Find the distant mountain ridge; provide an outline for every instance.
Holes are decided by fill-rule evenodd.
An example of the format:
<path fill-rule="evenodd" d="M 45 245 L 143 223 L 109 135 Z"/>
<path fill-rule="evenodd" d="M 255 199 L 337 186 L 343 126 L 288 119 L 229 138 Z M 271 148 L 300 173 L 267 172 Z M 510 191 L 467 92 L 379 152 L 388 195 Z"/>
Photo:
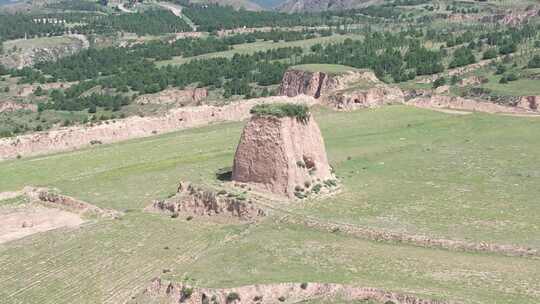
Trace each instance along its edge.
<path fill-rule="evenodd" d="M 272 9 L 278 7 L 286 1 L 283 0 L 251 0 L 251 2 L 255 3 L 263 8 L 268 9 Z"/>
<path fill-rule="evenodd" d="M 238 9 L 243 8 L 247 10 L 256 11 L 263 10 L 263 6 L 260 5 L 256 2 L 267 2 L 272 0 L 261 0 L 257 1 L 243 0 L 197 0 L 195 1 L 191 0 L 188 2 L 202 4 L 200 3 L 215 4 L 226 6 L 230 6 L 236 9 Z"/>
<path fill-rule="evenodd" d="M 287 0 L 280 5 L 279 4 L 278 10 L 285 12 L 316 12 L 330 10 L 340 10 L 363 7 L 373 4 L 382 2 L 384 1 L 378 0 Z"/>

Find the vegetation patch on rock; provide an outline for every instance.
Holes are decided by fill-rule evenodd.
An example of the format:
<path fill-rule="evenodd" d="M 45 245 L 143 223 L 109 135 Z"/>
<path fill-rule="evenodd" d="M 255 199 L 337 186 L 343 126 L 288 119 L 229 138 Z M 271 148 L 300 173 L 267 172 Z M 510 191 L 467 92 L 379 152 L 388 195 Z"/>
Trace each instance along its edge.
<path fill-rule="evenodd" d="M 304 104 L 278 103 L 272 104 L 260 104 L 253 107 L 250 112 L 251 114 L 259 116 L 272 116 L 280 118 L 287 117 L 293 117 L 302 122 L 306 122 L 310 119 L 310 114 L 308 106 Z"/>

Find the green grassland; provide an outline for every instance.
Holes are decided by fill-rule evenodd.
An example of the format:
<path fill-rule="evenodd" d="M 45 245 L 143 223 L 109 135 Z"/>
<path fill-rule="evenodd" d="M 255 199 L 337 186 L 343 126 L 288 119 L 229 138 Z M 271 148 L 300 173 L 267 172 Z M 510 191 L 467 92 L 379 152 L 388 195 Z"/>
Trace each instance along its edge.
<path fill-rule="evenodd" d="M 416 294 L 429 298 L 457 300 L 466 303 L 538 303 L 540 299 L 540 260 L 487 254 L 456 252 L 397 244 L 372 242 L 339 233 L 324 232 L 278 221 L 278 212 L 258 223 L 245 225 L 216 223 L 203 217 L 189 221 L 141 212 L 153 199 L 166 197 L 175 191 L 179 179 L 218 186 L 215 171 L 230 166 L 244 123 L 227 123 L 108 145 L 96 146 L 78 151 L 4 162 L 0 163 L 0 191 L 20 190 L 25 185 L 57 187 L 61 192 L 103 207 L 126 212 L 121 219 L 89 222 L 77 229 L 48 232 L 0 245 L 0 299 L 7 303 L 115 303 L 127 301 L 156 276 L 178 280 L 189 279 L 198 286 L 227 287 L 257 283 L 321 281 L 354 284 Z M 520 244 L 540 249 L 539 207 L 538 202 L 540 173 L 538 132 L 540 119 L 480 114 L 452 115 L 401 106 L 392 106 L 379 109 L 342 113 L 317 108 L 313 114 L 322 129 L 331 163 L 342 183 L 342 191 L 330 198 L 282 203 L 290 212 L 314 216 L 323 220 L 348 223 L 388 230 L 478 241 Z"/>
<path fill-rule="evenodd" d="M 508 96 L 523 96 L 540 95 L 540 86 L 538 80 L 528 79 L 521 79 L 504 84 L 499 83 L 501 76 L 492 76 L 487 79 L 491 80 L 482 87 L 489 89 L 494 93 L 499 95 Z"/>
<path fill-rule="evenodd" d="M 305 64 L 301 65 L 297 65 L 290 68 L 293 69 L 301 70 L 309 72 L 322 72 L 330 74 L 335 74 L 337 75 L 352 71 L 356 71 L 357 69 L 349 66 L 334 64 Z"/>
<path fill-rule="evenodd" d="M 81 43 L 78 39 L 65 36 L 56 36 L 52 37 L 46 37 L 27 39 L 20 39 L 3 42 L 4 49 L 9 50 L 13 49 L 15 47 L 21 50 L 25 50 L 37 48 L 46 48 L 57 47 L 68 46 L 74 43 Z"/>

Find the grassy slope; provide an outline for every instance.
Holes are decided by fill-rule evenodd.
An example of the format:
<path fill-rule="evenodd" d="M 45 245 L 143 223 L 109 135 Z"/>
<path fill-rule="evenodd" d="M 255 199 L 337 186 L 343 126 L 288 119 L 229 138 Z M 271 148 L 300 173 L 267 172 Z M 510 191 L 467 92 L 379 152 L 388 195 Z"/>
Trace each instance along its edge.
<path fill-rule="evenodd" d="M 430 297 L 459 299 L 467 303 L 539 303 L 540 261 L 536 260 L 433 250 L 393 244 L 381 244 L 347 237 L 343 235 L 311 231 L 298 226 L 274 224 L 272 217 L 257 226 L 218 226 L 204 220 L 186 221 L 141 213 L 139 210 L 155 198 L 164 197 L 173 192 L 179 179 L 215 183 L 214 173 L 218 168 L 230 166 L 243 123 L 231 123 L 87 149 L 81 151 L 0 163 L 0 191 L 17 190 L 28 184 L 59 187 L 63 192 L 101 206 L 122 210 L 131 209 L 123 219 L 90 223 L 74 231 L 57 231 L 35 236 L 0 246 L 0 297 L 8 302 L 73 303 L 118 302 L 129 297 L 166 268 L 173 271 L 165 276 L 177 279 L 184 277 L 184 271 L 199 284 L 220 287 L 257 282 L 308 281 L 344 282 L 415 293 Z M 538 162 L 539 141 L 535 141 L 540 120 L 484 115 L 455 116 L 399 106 L 348 113 L 315 112 L 325 137 L 330 159 L 343 181 L 344 192 L 324 201 L 296 203 L 294 212 L 311 214 L 324 218 L 395 230 L 480 240 L 523 243 L 540 248 L 537 199 L 540 170 Z"/>
<path fill-rule="evenodd" d="M 311 72 L 323 72 L 331 74 L 342 74 L 346 72 L 353 71 L 357 70 L 357 69 L 349 66 L 334 64 L 306 64 L 302 65 L 297 65 L 290 68 L 295 69 Z"/>
<path fill-rule="evenodd" d="M 4 46 L 5 50 L 10 50 L 14 47 L 25 50 L 36 48 L 45 48 L 66 46 L 80 41 L 77 39 L 65 36 L 58 36 L 56 37 L 47 37 L 28 39 L 26 40 L 22 39 L 12 40 L 4 42 Z"/>

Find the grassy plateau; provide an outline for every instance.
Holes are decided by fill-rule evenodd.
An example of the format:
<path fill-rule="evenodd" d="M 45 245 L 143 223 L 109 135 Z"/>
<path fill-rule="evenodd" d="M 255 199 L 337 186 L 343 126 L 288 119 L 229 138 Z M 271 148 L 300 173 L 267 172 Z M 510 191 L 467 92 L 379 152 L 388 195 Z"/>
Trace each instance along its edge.
<path fill-rule="evenodd" d="M 364 240 L 340 233 L 325 232 L 278 221 L 279 213 L 272 213 L 260 222 L 245 225 L 217 223 L 206 218 L 196 218 L 192 221 L 142 212 L 152 199 L 164 198 L 175 191 L 179 180 L 212 185 L 219 184 L 214 174 L 221 168 L 231 166 L 244 122 L 215 125 L 67 153 L 0 162 L 0 192 L 19 190 L 27 185 L 54 187 L 64 193 L 102 207 L 117 209 L 126 213 L 119 219 L 89 221 L 77 229 L 51 231 L 0 245 L 0 303 L 123 303 L 138 293 L 155 277 L 193 282 L 199 287 L 232 287 L 246 284 L 289 282 L 324 282 L 347 283 L 466 303 L 540 303 L 540 260 L 489 254 L 459 252 Z M 333 222 L 346 223 L 385 230 L 453 239 L 518 245 L 540 248 L 540 204 L 539 119 L 478 114 L 452 115 L 402 106 L 390 106 L 385 108 L 344 113 L 315 108 L 311 113 L 321 127 L 330 161 L 341 183 L 341 192 L 327 198 L 282 203 L 290 212 Z M 312 303 L 337 303 L 323 299 Z M 0 204 L 17 203 L 14 199 Z"/>

